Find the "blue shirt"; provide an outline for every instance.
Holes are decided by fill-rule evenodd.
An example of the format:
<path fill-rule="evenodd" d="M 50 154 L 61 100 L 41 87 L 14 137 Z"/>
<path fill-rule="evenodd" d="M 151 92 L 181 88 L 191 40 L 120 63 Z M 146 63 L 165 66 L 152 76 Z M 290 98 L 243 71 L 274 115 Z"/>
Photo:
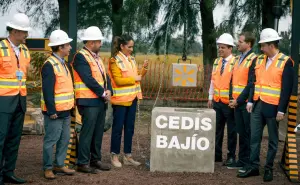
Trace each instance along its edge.
<path fill-rule="evenodd" d="M 66 68 L 65 64 L 65 60 L 57 55 L 57 54 L 53 52 L 53 54 L 61 63 L 64 67 L 67 74 L 68 76 L 68 70 Z"/>
<path fill-rule="evenodd" d="M 241 64 L 245 57 L 246 55 L 247 57 L 247 54 L 252 50 L 250 50 L 246 52 L 241 54 L 239 62 L 239 66 Z"/>

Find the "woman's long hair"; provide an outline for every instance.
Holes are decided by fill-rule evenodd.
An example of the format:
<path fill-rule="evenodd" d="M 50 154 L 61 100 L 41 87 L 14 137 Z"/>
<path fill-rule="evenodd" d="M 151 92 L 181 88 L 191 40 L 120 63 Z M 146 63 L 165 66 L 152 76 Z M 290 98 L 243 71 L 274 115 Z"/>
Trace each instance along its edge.
<path fill-rule="evenodd" d="M 130 35 L 126 34 L 124 34 L 120 36 L 115 36 L 113 43 L 113 56 L 116 56 L 117 55 L 120 50 L 121 52 L 121 44 L 123 45 L 127 45 L 129 41 L 133 40 L 133 39 Z"/>

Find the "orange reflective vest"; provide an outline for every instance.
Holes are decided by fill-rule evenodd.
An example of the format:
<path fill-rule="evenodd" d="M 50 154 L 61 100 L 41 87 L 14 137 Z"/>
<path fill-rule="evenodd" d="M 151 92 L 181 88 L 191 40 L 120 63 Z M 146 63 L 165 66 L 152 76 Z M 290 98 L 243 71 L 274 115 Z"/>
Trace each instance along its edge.
<path fill-rule="evenodd" d="M 259 99 L 269 104 L 276 105 L 278 105 L 280 97 L 282 81 L 282 75 L 284 68 L 286 62 L 288 61 L 289 57 L 281 53 L 279 53 L 274 60 L 267 70 L 266 67 L 267 55 L 260 55 L 257 59 L 255 70 L 256 77 L 254 99 L 256 101 Z"/>
<path fill-rule="evenodd" d="M 78 52 L 84 56 L 90 67 L 91 68 L 92 76 L 99 84 L 101 86 L 106 89 L 108 88 L 104 87 L 104 80 L 102 76 L 101 72 L 98 65 L 101 65 L 104 75 L 103 75 L 106 79 L 106 74 L 105 67 L 103 64 L 102 59 L 101 61 L 100 57 L 98 63 L 91 54 L 90 52 L 85 49 L 82 49 Z M 81 79 L 78 73 L 74 70 L 73 69 L 75 88 L 75 97 L 76 99 L 83 98 L 99 98 L 94 92 L 87 87 Z"/>
<path fill-rule="evenodd" d="M 20 46 L 19 65 L 18 64 L 18 60 L 13 49 L 10 44 L 8 40 L 4 39 L 5 40 L 0 41 L 0 96 L 14 96 L 19 94 L 19 92 L 21 96 L 27 96 L 26 83 L 27 68 L 29 67 L 30 63 L 30 54 L 28 49 L 25 45 L 21 44 Z M 22 79 L 18 81 L 16 74 L 17 72 L 22 73 L 23 73 Z"/>
<path fill-rule="evenodd" d="M 214 95 L 213 97 L 215 102 L 219 102 L 220 101 L 226 104 L 229 104 L 229 90 L 232 73 L 234 65 L 236 60 L 235 57 L 232 57 L 225 67 L 222 76 L 220 72 L 221 72 L 222 62 L 223 58 L 219 58 L 215 59 L 213 66 L 212 77 L 214 91 Z"/>
<path fill-rule="evenodd" d="M 236 60 L 233 71 L 232 80 L 232 97 L 236 100 L 242 92 L 247 85 L 248 81 L 248 78 L 249 68 L 252 64 L 253 60 L 257 57 L 256 56 L 254 53 L 250 53 L 247 57 L 243 59 L 242 63 L 239 66 L 239 63 L 240 57 L 237 57 Z"/>
<path fill-rule="evenodd" d="M 64 111 L 71 110 L 74 106 L 74 91 L 73 87 L 72 78 L 67 66 L 63 66 L 59 60 L 54 56 L 50 56 L 46 61 L 44 64 L 48 61 L 52 66 L 54 71 L 55 77 L 54 95 L 56 112 L 57 111 Z M 41 94 L 41 107 L 42 111 L 47 111 L 47 109 L 43 96 L 43 91 Z M 68 76 L 65 70 L 66 68 L 68 72 Z"/>
<path fill-rule="evenodd" d="M 142 99 L 142 94 L 141 89 L 140 82 L 136 82 L 134 85 L 124 86 L 118 86 L 115 82 L 111 72 L 110 65 L 109 63 L 109 73 L 111 80 L 113 92 L 113 96 L 111 98 L 111 102 L 112 104 L 116 104 L 133 101 L 137 96 L 138 99 Z M 120 69 L 122 73 L 122 77 L 126 78 L 129 77 L 134 77 L 138 75 L 138 71 L 136 63 L 136 62 L 134 58 L 135 57 L 129 56 L 127 60 L 120 52 L 112 59 L 115 60 L 117 65 Z"/>

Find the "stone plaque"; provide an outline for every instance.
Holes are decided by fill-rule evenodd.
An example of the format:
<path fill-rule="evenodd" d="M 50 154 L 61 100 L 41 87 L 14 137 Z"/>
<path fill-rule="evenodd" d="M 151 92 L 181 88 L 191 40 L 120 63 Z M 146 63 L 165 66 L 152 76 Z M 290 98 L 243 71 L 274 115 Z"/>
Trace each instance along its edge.
<path fill-rule="evenodd" d="M 198 72 L 197 65 L 195 64 L 172 64 L 173 72 L 172 80 L 172 84 L 173 86 L 192 87 L 196 87 L 197 79 L 197 70 Z"/>
<path fill-rule="evenodd" d="M 183 108 L 167 107 L 157 107 L 152 110 L 151 146 L 150 171 L 179 172 L 214 172 L 215 142 L 215 111 L 211 109 Z"/>

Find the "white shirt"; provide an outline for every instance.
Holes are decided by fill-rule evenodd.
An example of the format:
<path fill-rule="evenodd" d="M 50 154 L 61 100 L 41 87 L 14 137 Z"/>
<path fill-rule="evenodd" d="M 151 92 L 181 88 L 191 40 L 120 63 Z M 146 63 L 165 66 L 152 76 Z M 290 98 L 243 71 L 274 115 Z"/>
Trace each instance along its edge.
<path fill-rule="evenodd" d="M 209 100 L 213 100 L 214 90 L 213 83 L 212 79 L 211 81 L 209 91 L 209 99 L 208 97 Z M 225 68 L 228 63 L 228 61 L 230 61 L 233 56 L 231 55 L 233 54 L 230 55 L 226 58 L 225 59 L 226 61 L 224 67 Z"/>
<path fill-rule="evenodd" d="M 10 42 L 12 41 L 8 38 L 7 38 L 10 43 L 10 44 L 14 51 L 17 57 L 19 58 L 20 54 L 20 45 L 18 46 L 16 46 L 12 43 L 14 42 Z"/>
<path fill-rule="evenodd" d="M 275 58 L 276 58 L 279 53 L 279 52 L 274 56 L 272 58 L 268 57 L 266 64 L 266 71 L 268 69 L 271 64 L 272 64 Z"/>

